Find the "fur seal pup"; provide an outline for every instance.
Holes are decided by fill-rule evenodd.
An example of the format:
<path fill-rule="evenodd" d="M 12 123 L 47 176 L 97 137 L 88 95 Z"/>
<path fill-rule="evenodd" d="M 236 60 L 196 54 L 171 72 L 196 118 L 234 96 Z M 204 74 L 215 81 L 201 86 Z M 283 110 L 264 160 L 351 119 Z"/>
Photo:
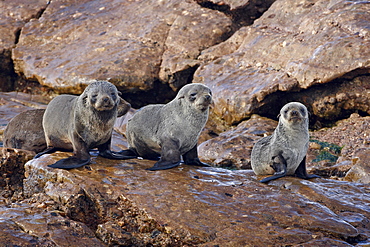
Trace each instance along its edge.
<path fill-rule="evenodd" d="M 210 166 L 201 162 L 198 157 L 197 148 L 197 144 L 198 138 L 208 119 L 209 111 L 209 107 L 212 102 L 212 94 L 210 89 L 202 84 L 194 83 L 186 85 L 180 89 L 175 99 L 166 104 L 158 104 L 145 106 L 141 109 L 128 121 L 126 135 L 130 149 L 121 151 L 125 156 L 138 156 L 149 159 L 159 160 L 155 165 L 147 170 L 160 170 L 169 169 L 178 166 L 181 162 L 181 155 L 186 165 L 205 166 Z"/>
<path fill-rule="evenodd" d="M 37 158 L 44 154 L 53 152 L 57 150 L 73 150 L 73 156 L 59 161 L 49 166 L 55 168 L 61 168 L 68 169 L 80 167 L 89 163 L 90 159 L 89 150 L 97 147 L 100 156 L 110 159 L 127 159 L 131 158 L 110 150 L 112 132 L 114 123 L 118 113 L 121 114 L 129 109 L 123 110 L 122 107 L 119 113 L 118 108 L 121 101 L 117 88 L 112 84 L 106 81 L 96 81 L 87 86 L 83 93 L 79 96 L 67 95 L 60 95 L 54 98 L 48 105 L 43 117 L 43 126 L 47 145 L 47 149 L 34 157 Z"/>
<path fill-rule="evenodd" d="M 29 150 L 36 153 L 40 152 L 46 149 L 46 142 L 44 132 L 42 125 L 42 121 L 45 109 L 35 109 L 31 110 L 28 110 L 18 114 L 10 120 L 6 127 L 4 131 L 3 138 L 4 147 Z"/>
<path fill-rule="evenodd" d="M 316 175 L 308 175 L 306 171 L 306 155 L 309 145 L 308 114 L 307 108 L 302 104 L 298 102 L 291 102 L 282 107 L 279 116 L 279 123 L 272 135 L 260 139 L 253 147 L 251 155 L 251 166 L 256 175 L 264 175 L 275 174 L 260 181 L 264 183 L 288 175 L 294 175 L 300 178 L 307 179 L 320 177 Z"/>

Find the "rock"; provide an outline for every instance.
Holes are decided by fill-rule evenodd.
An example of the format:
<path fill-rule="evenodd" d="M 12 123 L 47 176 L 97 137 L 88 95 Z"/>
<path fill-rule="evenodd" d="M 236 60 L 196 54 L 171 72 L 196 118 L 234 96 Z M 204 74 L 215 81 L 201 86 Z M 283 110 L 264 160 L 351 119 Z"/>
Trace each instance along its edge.
<path fill-rule="evenodd" d="M 29 22 L 23 29 L 18 43 L 13 55 L 16 71 L 29 79 L 36 79 L 42 84 L 53 88 L 58 91 L 78 94 L 82 92 L 82 85 L 86 86 L 92 79 L 108 79 L 126 94 L 152 90 L 145 95 L 154 100 L 159 91 L 169 92 L 169 88 L 158 82 L 162 78 L 164 83 L 170 80 L 175 89 L 190 81 L 197 62 L 193 62 L 200 51 L 226 39 L 230 34 L 232 24 L 228 17 L 216 11 L 202 8 L 196 2 L 175 0 L 169 1 L 137 1 L 118 4 L 107 1 L 89 1 L 85 0 L 78 2 L 71 1 L 61 2 L 51 2 L 40 19 Z M 162 101 L 167 98 L 164 94 L 159 94 Z M 184 26 L 189 20 L 193 26 Z"/>
<path fill-rule="evenodd" d="M 353 156 L 356 151 L 365 148 L 370 148 L 370 130 L 369 126 L 370 122 L 370 117 L 361 117 L 357 114 L 352 114 L 350 118 L 338 121 L 334 127 L 330 128 L 325 128 L 315 131 L 310 131 L 310 147 L 307 156 L 307 165 L 309 172 L 325 177 L 329 177 L 335 179 L 340 179 L 344 177 L 358 159 Z M 251 119 L 242 122 L 237 126 L 219 134 L 218 136 L 204 142 L 199 145 L 199 155 L 202 160 L 215 166 L 227 167 L 234 169 L 251 169 L 250 164 L 250 154 L 254 144 L 261 137 L 272 134 L 277 122 L 273 120 L 261 117 L 257 115 L 252 115 Z M 366 164 L 367 157 L 361 156 L 366 160 L 360 163 Z"/>
<path fill-rule="evenodd" d="M 215 112 L 229 124 L 236 124 L 255 113 L 270 117 L 278 113 L 279 108 L 288 101 L 301 101 L 311 108 L 315 108 L 317 113 L 324 96 L 342 100 L 340 104 L 328 99 L 337 111 L 346 104 L 345 110 L 365 110 L 369 114 L 369 100 L 367 83 L 363 84 L 360 79 L 362 75 L 366 75 L 369 70 L 369 34 L 367 25 L 362 20 L 368 19 L 367 14 L 369 7 L 365 2 L 357 1 L 353 2 L 341 1 L 329 2 L 324 0 L 306 1 L 297 2 L 292 0 L 277 0 L 272 5 L 252 26 L 241 28 L 227 41 L 203 51 L 199 59 L 204 59 L 205 63 L 200 66 L 195 73 L 193 82 L 199 82 L 204 83 L 214 91 Z M 340 92 L 331 92 L 335 84 L 344 87 Z M 323 95 L 315 96 L 316 90 L 324 90 Z M 349 93 L 348 98 L 341 97 L 341 93 Z M 351 88 L 360 88 L 352 95 Z M 336 118 L 344 116 L 340 115 L 332 113 Z M 299 95 L 295 95 L 297 91 L 301 91 Z M 332 108 L 327 109 L 333 113 Z"/>
<path fill-rule="evenodd" d="M 7 193 L 8 195 L 12 194 L 16 191 L 19 191 L 23 189 L 24 169 L 24 164 L 28 161 L 32 159 L 35 153 L 26 150 L 22 150 L 7 148 L 0 148 L 1 153 L 0 168 L 0 186 L 4 189 L 2 189 L 1 193 Z"/>
<path fill-rule="evenodd" d="M 24 203 L 19 203 L 18 205 L 14 205 L 11 207 L 0 207 L 0 214 L 2 219 L 0 222 L 0 228 L 2 228 L 0 238 L 4 244 L 5 239 L 9 246 L 84 246 L 88 247 L 92 246 L 101 247 L 106 246 L 100 240 L 95 237 L 94 232 L 83 223 L 77 222 L 61 216 L 58 213 L 50 212 L 32 205 Z"/>
<path fill-rule="evenodd" d="M 0 9 L 2 10 L 0 13 L 0 34 L 1 32 L 0 41 L 0 87 L 1 91 L 10 91 L 15 89 L 15 81 L 17 77 L 14 71 L 14 66 L 11 57 L 11 50 L 17 43 L 22 28 L 31 18 L 38 18 L 46 7 L 48 1 L 44 0 L 32 0 L 28 1 L 16 0 L 5 0 L 0 2 Z"/>
<path fill-rule="evenodd" d="M 349 181 L 361 183 L 370 184 L 370 146 L 369 148 L 361 149 L 356 150 L 353 161 L 354 165 L 352 167 L 348 172 L 345 177 L 344 180 Z"/>
<path fill-rule="evenodd" d="M 144 169 L 153 165 L 153 161 L 142 160 L 114 161 L 96 157 L 88 167 L 70 170 L 51 169 L 46 166 L 59 160 L 61 153 L 43 156 L 26 164 L 25 193 L 44 192 L 57 203 L 57 207 L 63 210 L 70 219 L 86 224 L 96 231 L 105 244 L 173 246 L 195 245 L 206 246 L 234 246 L 249 245 L 260 246 L 273 243 L 279 245 L 286 244 L 295 245 L 306 243 L 339 243 L 363 241 L 370 236 L 369 206 L 370 199 L 367 185 L 321 179 L 309 181 L 288 177 L 274 181 L 269 185 L 261 184 L 250 170 L 231 171 L 219 168 L 197 168 L 185 165 L 163 172 L 151 172 Z M 362 220 L 363 224 L 359 224 L 353 217 Z"/>
<path fill-rule="evenodd" d="M 337 156 L 337 160 L 329 162 L 324 162 L 324 164 L 318 164 L 314 160 L 319 153 L 326 150 L 325 148 L 318 152 L 311 150 L 311 156 L 309 160 L 314 161 L 310 164 L 313 165 L 311 172 L 324 176 L 335 176 L 332 178 L 343 178 L 349 181 L 365 181 L 366 175 L 362 173 L 365 172 L 361 169 L 366 169 L 366 151 L 370 146 L 370 117 L 362 117 L 357 114 L 352 114 L 350 118 L 339 121 L 331 128 L 325 128 L 311 132 L 311 139 L 328 143 L 331 145 L 335 145 L 340 148 L 339 153 L 333 155 Z M 354 165 L 355 167 L 352 171 L 350 176 L 345 176 Z M 363 160 L 356 166 L 356 162 L 359 161 L 359 154 Z"/>
<path fill-rule="evenodd" d="M 183 11 L 181 15 L 178 15 L 171 25 L 165 45 L 166 49 L 163 55 L 163 59 L 159 76 L 162 81 L 169 82 L 171 87 L 176 90 L 186 84 L 191 83 L 194 72 L 200 63 L 197 59 L 203 49 L 222 42 L 228 38 L 232 32 L 232 24 L 231 20 L 221 13 L 210 9 L 195 7 L 188 3 L 183 2 Z"/>
<path fill-rule="evenodd" d="M 248 120 L 241 123 L 232 129 L 222 133 L 217 137 L 211 139 L 199 145 L 199 154 L 202 160 L 215 166 L 225 167 L 235 169 L 251 169 L 250 156 L 252 148 L 256 141 L 262 137 L 267 135 L 271 135 L 277 125 L 276 121 L 261 117 L 257 115 L 252 115 L 251 119 Z"/>
<path fill-rule="evenodd" d="M 46 109 L 36 109 L 34 110 L 29 110 L 21 113 L 16 116 L 10 121 L 5 129 L 3 136 L 3 143 L 4 147 L 23 149 L 32 151 L 38 153 L 46 149 L 46 141 L 42 124 L 43 115 Z"/>

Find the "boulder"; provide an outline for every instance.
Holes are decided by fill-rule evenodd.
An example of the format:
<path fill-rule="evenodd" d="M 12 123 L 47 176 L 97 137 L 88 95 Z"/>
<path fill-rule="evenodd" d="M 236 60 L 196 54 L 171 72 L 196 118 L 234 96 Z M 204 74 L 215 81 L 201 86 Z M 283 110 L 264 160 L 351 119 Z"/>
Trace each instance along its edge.
<path fill-rule="evenodd" d="M 86 224 L 106 244 L 113 244 L 143 246 L 151 245 L 158 246 L 177 246 L 192 245 L 205 246 L 282 245 L 286 244 L 295 245 L 301 244 L 330 243 L 352 244 L 367 239 L 370 235 L 369 220 L 370 214 L 368 190 L 366 185 L 322 179 L 306 180 L 290 177 L 286 177 L 272 182 L 268 185 L 260 183 L 250 170 L 240 170 L 232 171 L 220 168 L 198 168 L 184 165 L 167 171 L 153 172 L 144 169 L 152 166 L 154 162 L 145 160 L 114 161 L 94 156 L 89 166 L 71 170 L 52 169 L 46 166 L 71 154 L 58 152 L 54 154 L 43 156 L 26 164 L 25 194 L 30 195 L 37 193 L 44 193 L 56 203 L 58 207 L 69 219 Z"/>
<path fill-rule="evenodd" d="M 353 163 L 354 163 L 350 170 L 347 173 L 344 179 L 347 181 L 357 182 L 359 183 L 370 184 L 370 147 L 366 147 L 368 148 L 360 149 L 356 150 L 356 152 L 354 156 Z"/>
<path fill-rule="evenodd" d="M 345 105 L 344 109 L 351 111 L 361 110 L 370 113 L 369 108 L 368 83 L 364 83 L 358 79 L 369 72 L 370 62 L 369 57 L 369 35 L 367 22 L 368 18 L 369 6 L 365 1 L 331 1 L 319 0 L 311 1 L 277 0 L 271 6 L 253 25 L 239 29 L 231 38 L 224 42 L 203 51 L 199 58 L 205 62 L 195 72 L 193 82 L 199 82 L 204 83 L 214 91 L 215 107 L 216 114 L 230 124 L 236 124 L 255 113 L 265 116 L 276 116 L 280 108 L 289 101 L 300 101 L 306 104 L 310 110 L 316 107 L 315 114 L 325 108 L 321 105 L 329 103 L 329 111 L 339 111 Z M 331 119 L 343 118 L 344 112 L 330 115 Z M 331 92 L 334 87 L 339 89 L 342 85 L 346 88 L 339 92 Z M 315 97 L 315 91 L 325 91 Z"/>
<path fill-rule="evenodd" d="M 5 0 L 0 2 L 0 34 L 1 32 L 0 41 L 0 87 L 1 91 L 10 91 L 15 89 L 15 83 L 17 76 L 14 71 L 14 66 L 11 57 L 11 49 L 14 48 L 18 41 L 21 30 L 28 21 L 34 18 L 38 18 L 46 8 L 48 0 L 32 0 L 28 1 L 20 0 Z"/>
<path fill-rule="evenodd" d="M 223 132 L 216 137 L 208 140 L 200 144 L 198 148 L 199 149 L 198 153 L 206 163 L 209 163 L 215 166 L 225 167 L 231 169 L 251 169 L 250 156 L 253 146 L 261 137 L 271 135 L 277 125 L 276 121 L 258 116 L 259 115 L 252 115 L 251 119 L 248 120 L 241 123 L 235 127 L 227 131 Z"/>
<path fill-rule="evenodd" d="M 197 62 L 191 62 L 185 66 L 186 61 L 195 60 L 201 50 L 221 42 L 229 36 L 231 31 L 231 20 L 220 12 L 203 8 L 195 2 L 175 0 L 169 1 L 156 1 L 146 0 L 117 3 L 109 1 L 67 1 L 52 1 L 40 19 L 30 21 L 23 29 L 17 46 L 13 51 L 13 58 L 17 72 L 29 79 L 35 80 L 58 91 L 79 94 L 86 85 L 93 79 L 108 79 L 125 93 L 134 93 L 140 91 L 148 91 L 154 88 L 153 93 L 162 90 L 168 93 L 169 88 L 158 82 L 162 79 L 164 84 L 170 81 L 172 86 L 177 89 L 191 80 Z M 148 96 L 155 100 L 155 96 L 151 92 Z M 161 101 L 167 96 L 161 95 Z"/>

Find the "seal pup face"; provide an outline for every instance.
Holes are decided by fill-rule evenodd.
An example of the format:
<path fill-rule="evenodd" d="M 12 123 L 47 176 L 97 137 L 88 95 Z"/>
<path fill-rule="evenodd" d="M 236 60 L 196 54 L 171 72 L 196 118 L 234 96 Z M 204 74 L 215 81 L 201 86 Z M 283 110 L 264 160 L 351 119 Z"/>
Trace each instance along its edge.
<path fill-rule="evenodd" d="M 177 96 L 178 99 L 184 99 L 188 102 L 189 102 L 192 107 L 201 111 L 202 112 L 206 111 L 213 102 L 212 97 L 212 93 L 210 89 L 206 86 L 202 84 L 198 83 L 191 83 L 193 84 L 188 84 L 181 88 Z"/>
<path fill-rule="evenodd" d="M 280 120 L 286 123 L 290 126 L 295 125 L 299 125 L 302 123 L 307 122 L 308 124 L 308 112 L 306 107 L 302 104 L 298 102 L 291 102 L 285 105 L 284 105 L 280 112 Z"/>
<path fill-rule="evenodd" d="M 85 106 L 88 101 L 91 106 L 92 107 L 98 111 L 107 111 L 111 110 L 116 106 L 119 104 L 120 100 L 119 93 L 116 87 L 112 84 L 106 81 L 98 81 L 91 83 L 85 90 L 83 94 Z"/>

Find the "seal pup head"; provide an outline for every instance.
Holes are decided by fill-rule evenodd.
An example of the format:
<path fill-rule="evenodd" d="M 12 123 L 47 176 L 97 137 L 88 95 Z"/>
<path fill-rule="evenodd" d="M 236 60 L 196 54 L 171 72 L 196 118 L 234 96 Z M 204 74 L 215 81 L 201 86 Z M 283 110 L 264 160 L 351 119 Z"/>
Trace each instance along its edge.
<path fill-rule="evenodd" d="M 285 105 L 284 105 L 280 111 L 279 118 L 280 116 L 279 120 L 282 121 L 285 126 L 295 126 L 304 124 L 305 126 L 308 125 L 308 113 L 307 109 L 302 103 L 296 102 L 291 102 Z"/>
<path fill-rule="evenodd" d="M 185 100 L 189 103 L 191 107 L 199 110 L 202 112 L 204 112 L 209 109 L 209 106 L 213 103 L 211 90 L 206 86 L 204 84 L 196 83 L 191 83 L 193 84 L 188 84 L 181 88 L 176 97 L 176 99 L 181 100 Z"/>
<path fill-rule="evenodd" d="M 118 105 L 120 101 L 119 93 L 117 89 L 114 85 L 109 82 L 105 81 L 96 81 L 87 86 L 82 95 L 84 105 L 87 107 L 89 104 L 93 108 L 98 111 L 110 111 Z"/>

